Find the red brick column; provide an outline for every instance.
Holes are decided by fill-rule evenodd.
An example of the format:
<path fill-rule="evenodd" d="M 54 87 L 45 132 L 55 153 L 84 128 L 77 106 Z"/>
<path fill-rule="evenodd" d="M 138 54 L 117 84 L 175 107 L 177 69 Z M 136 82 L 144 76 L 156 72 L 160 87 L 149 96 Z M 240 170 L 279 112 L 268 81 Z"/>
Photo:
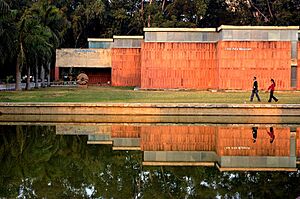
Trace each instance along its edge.
<path fill-rule="evenodd" d="M 58 81 L 59 79 L 59 67 L 56 66 L 54 71 L 54 75 L 55 81 Z"/>
<path fill-rule="evenodd" d="M 298 56 L 297 65 L 298 63 L 297 68 L 297 90 L 300 90 L 300 42 L 298 42 L 298 47 L 297 45 L 298 52 Z"/>
<path fill-rule="evenodd" d="M 297 158 L 299 158 L 300 160 L 300 128 L 297 128 L 296 133 L 296 154 Z"/>

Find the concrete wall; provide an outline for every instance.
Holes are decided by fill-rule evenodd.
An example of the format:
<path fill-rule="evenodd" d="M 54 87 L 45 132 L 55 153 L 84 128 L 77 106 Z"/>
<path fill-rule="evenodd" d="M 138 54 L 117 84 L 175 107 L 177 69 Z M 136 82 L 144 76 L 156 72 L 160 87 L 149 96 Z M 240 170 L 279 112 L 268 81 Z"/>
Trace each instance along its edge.
<path fill-rule="evenodd" d="M 294 26 L 260 26 L 226 26 L 223 25 L 218 28 L 218 30 L 220 34 L 220 40 L 227 41 L 297 41 L 298 39 L 297 31 L 298 27 Z"/>
<path fill-rule="evenodd" d="M 56 67 L 74 67 L 95 68 L 109 68 L 112 66 L 111 63 L 111 50 L 109 49 L 58 49 L 56 52 Z"/>
<path fill-rule="evenodd" d="M 259 170 L 259 168 L 270 168 L 269 172 L 270 171 L 273 171 L 280 170 L 280 168 L 283 168 L 282 171 L 297 171 L 296 164 L 296 158 L 294 157 L 277 157 L 263 156 L 259 157 L 247 156 L 224 156 L 222 157 L 221 157 L 219 162 L 220 168 L 221 171 L 225 171 L 229 168 L 236 168 L 236 170 L 252 170 L 249 168 L 253 168 L 253 170 Z M 287 169 L 289 168 L 293 169 L 291 170 Z"/>
<path fill-rule="evenodd" d="M 114 43 L 113 40 L 114 39 L 108 38 L 88 38 L 88 45 L 91 50 L 91 48 L 94 49 L 110 49 L 112 48 Z"/>
<path fill-rule="evenodd" d="M 141 44 L 143 43 L 143 36 L 122 36 L 114 35 L 113 38 L 113 48 L 141 48 Z"/>
<path fill-rule="evenodd" d="M 143 161 L 146 162 L 157 162 L 161 163 L 164 162 L 168 162 L 172 163 L 169 165 L 173 165 L 172 162 L 175 162 L 179 164 L 177 165 L 185 165 L 186 162 L 193 162 L 197 163 L 202 162 L 211 162 L 213 163 L 217 161 L 217 155 L 212 151 L 144 151 L 144 156 Z M 214 164 L 210 165 L 208 166 L 213 166 Z"/>
<path fill-rule="evenodd" d="M 212 42 L 217 42 L 219 39 L 219 35 L 216 31 L 215 28 L 144 28 L 145 36 L 145 42 L 169 42 L 173 43 L 180 42 L 185 42 L 189 43 L 194 42 L 201 42 L 205 43 Z"/>

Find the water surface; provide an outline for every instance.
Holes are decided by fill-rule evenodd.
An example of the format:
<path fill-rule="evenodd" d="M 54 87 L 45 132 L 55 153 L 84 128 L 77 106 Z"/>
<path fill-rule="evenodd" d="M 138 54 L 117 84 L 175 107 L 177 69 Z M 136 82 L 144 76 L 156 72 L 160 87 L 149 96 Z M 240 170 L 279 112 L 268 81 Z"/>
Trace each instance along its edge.
<path fill-rule="evenodd" d="M 299 170 L 300 150 L 300 126 L 289 124 L 238 124 L 170 123 L 55 123 L 20 124 L 4 124 L 0 126 L 0 156 L 1 160 L 0 175 L 0 197 L 7 198 L 151 198 L 214 198 L 220 196 L 231 198 L 297 198 L 300 194 L 300 174 Z"/>

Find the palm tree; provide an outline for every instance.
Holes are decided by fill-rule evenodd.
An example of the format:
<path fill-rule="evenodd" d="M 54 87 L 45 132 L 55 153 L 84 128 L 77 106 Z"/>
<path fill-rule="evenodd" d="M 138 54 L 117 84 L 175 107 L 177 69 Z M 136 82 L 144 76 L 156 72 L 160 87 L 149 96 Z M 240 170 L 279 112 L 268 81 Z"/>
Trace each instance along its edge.
<path fill-rule="evenodd" d="M 45 71 L 47 74 L 47 83 L 49 86 L 50 82 L 50 68 L 52 64 L 55 59 L 54 54 L 55 56 L 55 49 L 59 47 L 59 46 L 62 42 L 63 37 L 69 26 L 68 22 L 66 18 L 62 12 L 56 7 L 52 5 L 49 5 L 47 1 L 40 1 L 32 6 L 31 11 L 33 15 L 36 19 L 40 21 L 41 25 L 42 25 L 48 30 L 50 35 L 49 42 L 52 46 L 51 52 L 47 51 L 43 51 L 45 56 L 41 56 L 43 57 L 42 67 L 40 68 L 41 74 L 42 83 L 42 87 L 44 87 Z"/>
<path fill-rule="evenodd" d="M 48 84 L 50 81 L 50 67 L 51 63 L 54 59 L 55 50 L 60 44 L 64 34 L 67 28 L 67 21 L 60 10 L 54 6 L 48 4 L 47 1 L 41 1 L 33 4 L 30 8 L 26 9 L 18 23 L 17 28 L 18 29 L 17 46 L 16 61 L 17 59 L 16 68 L 16 90 L 21 90 L 20 84 L 21 82 L 21 73 L 23 68 L 27 70 L 27 78 L 31 78 L 30 77 L 31 71 L 35 71 L 36 75 L 35 79 L 37 84 L 39 71 L 41 71 L 42 87 L 44 87 L 45 77 L 45 71 L 47 72 L 48 78 Z M 30 80 L 28 79 L 26 88 L 29 89 Z"/>
<path fill-rule="evenodd" d="M 49 30 L 41 24 L 39 20 L 35 19 L 30 11 L 31 10 L 26 10 L 20 20 L 18 24 L 18 37 L 17 41 L 18 43 L 16 71 L 16 90 L 21 90 L 20 84 L 21 80 L 21 73 L 23 66 L 26 66 L 27 72 L 27 78 L 30 78 L 30 65 L 36 65 L 37 62 L 36 57 L 43 57 L 44 53 L 48 51 L 53 47 L 49 42 L 50 36 L 51 36 Z M 27 83 L 31 83 L 28 80 Z M 28 85 L 25 87 L 28 89 Z M 46 48 L 42 50 L 41 48 Z"/>
<path fill-rule="evenodd" d="M 43 63 L 47 63 L 51 58 L 52 54 L 52 50 L 53 46 L 49 43 L 49 40 L 51 36 L 50 31 L 45 27 L 39 24 L 34 25 L 35 29 L 31 32 L 31 36 L 27 37 L 25 41 L 27 49 L 26 51 L 27 63 L 26 61 L 27 71 L 27 81 L 26 88 L 29 89 L 31 70 L 31 69 L 35 69 L 36 70 L 36 74 L 38 74 L 38 70 L 39 68 L 43 68 Z M 37 76 L 35 79 L 37 83 Z M 41 64 L 41 67 L 39 67 L 39 64 Z"/>
<path fill-rule="evenodd" d="M 5 66 L 6 62 L 12 62 L 13 58 L 16 54 L 15 50 L 15 46 L 16 28 L 14 20 L 15 16 L 14 15 L 11 11 L 8 5 L 5 1 L 1 0 L 0 1 L 0 67 Z"/>
<path fill-rule="evenodd" d="M 0 11 L 1 15 L 6 14 L 8 13 L 10 9 L 8 4 L 3 0 L 0 0 Z"/>

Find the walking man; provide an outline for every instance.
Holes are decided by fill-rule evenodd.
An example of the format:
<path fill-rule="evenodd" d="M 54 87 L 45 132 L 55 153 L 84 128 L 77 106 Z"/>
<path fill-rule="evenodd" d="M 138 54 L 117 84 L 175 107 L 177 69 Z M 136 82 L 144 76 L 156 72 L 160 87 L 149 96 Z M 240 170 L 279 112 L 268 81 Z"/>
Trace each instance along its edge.
<path fill-rule="evenodd" d="M 255 94 L 259 102 L 261 101 L 259 96 L 258 93 L 258 83 L 256 79 L 256 77 L 254 77 L 253 80 L 253 87 L 250 99 L 251 103 L 253 100 Z"/>

